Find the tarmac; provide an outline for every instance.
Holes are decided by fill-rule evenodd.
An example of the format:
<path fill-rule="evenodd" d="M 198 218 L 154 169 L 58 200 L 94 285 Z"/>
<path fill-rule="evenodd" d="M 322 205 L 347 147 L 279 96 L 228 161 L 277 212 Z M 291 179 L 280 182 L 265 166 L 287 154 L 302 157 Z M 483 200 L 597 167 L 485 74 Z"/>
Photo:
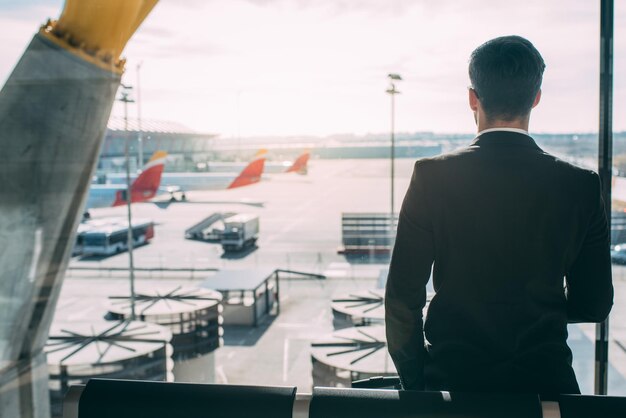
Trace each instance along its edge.
<path fill-rule="evenodd" d="M 268 318 L 258 327 L 225 327 L 224 346 L 216 350 L 216 376 L 219 383 L 270 385 L 296 385 L 301 392 L 311 391 L 312 382 L 310 342 L 333 333 L 332 297 L 338 294 L 377 287 L 380 270 L 386 268 L 388 260 L 347 259 L 336 252 L 341 243 L 341 212 L 390 212 L 390 167 L 387 159 L 361 160 L 311 160 L 308 175 L 274 174 L 256 185 L 234 190 L 186 193 L 190 202 L 213 200 L 217 202 L 248 200 L 265 202 L 262 208 L 235 203 L 225 204 L 174 203 L 165 210 L 149 203 L 133 204 L 133 216 L 155 220 L 155 237 L 151 243 L 134 251 L 135 266 L 143 270 L 137 272 L 137 283 L 160 285 L 197 285 L 217 269 L 286 269 L 326 275 L 327 280 L 291 279 L 280 281 L 281 311 L 277 317 Z M 128 292 L 128 272 L 121 270 L 128 266 L 128 254 L 124 253 L 106 258 L 73 258 L 65 280 L 54 321 L 93 321 L 105 316 L 107 296 Z M 213 212 L 257 213 L 260 217 L 261 233 L 256 247 L 238 256 L 224 255 L 220 245 L 184 239 L 184 230 Z M 611 320 L 609 394 L 626 396 L 626 314 L 626 267 L 614 266 L 615 302 Z M 584 393 L 593 393 L 593 382 L 595 325 L 570 325 L 570 344 L 574 352 L 574 367 Z M 399 209 L 411 176 L 414 161 L 400 158 L 396 161 L 395 208 Z M 126 207 L 91 210 L 92 217 L 125 216 Z"/>

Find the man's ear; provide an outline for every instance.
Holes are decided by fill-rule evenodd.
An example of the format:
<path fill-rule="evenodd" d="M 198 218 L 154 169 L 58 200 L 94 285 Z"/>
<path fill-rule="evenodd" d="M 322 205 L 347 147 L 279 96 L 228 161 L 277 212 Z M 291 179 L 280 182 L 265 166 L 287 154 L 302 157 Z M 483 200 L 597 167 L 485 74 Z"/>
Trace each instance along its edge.
<path fill-rule="evenodd" d="M 533 103 L 532 108 L 536 107 L 539 103 L 541 98 L 541 90 L 539 90 L 537 94 Z"/>
<path fill-rule="evenodd" d="M 470 108 L 473 112 L 477 112 L 478 108 L 478 97 L 474 89 L 469 87 L 468 92 L 469 106 Z"/>

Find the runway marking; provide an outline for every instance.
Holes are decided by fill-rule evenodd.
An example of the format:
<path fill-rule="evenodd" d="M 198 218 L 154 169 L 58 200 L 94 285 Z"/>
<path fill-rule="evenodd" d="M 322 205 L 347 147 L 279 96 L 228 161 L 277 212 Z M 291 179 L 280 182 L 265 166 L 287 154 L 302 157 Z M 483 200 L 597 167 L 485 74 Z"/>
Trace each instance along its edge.
<path fill-rule="evenodd" d="M 285 339 L 284 341 L 283 366 L 283 382 L 287 382 L 288 366 L 289 346 L 289 339 Z"/>
<path fill-rule="evenodd" d="M 348 276 L 348 272 L 345 270 L 325 270 L 323 274 L 324 276 L 334 278 L 343 278 Z"/>
<path fill-rule="evenodd" d="M 293 210 L 295 213 L 299 214 L 298 218 L 291 222 L 285 225 L 282 229 L 275 233 L 267 239 L 263 241 L 264 245 L 270 244 L 271 242 L 275 241 L 277 237 L 281 236 L 293 229 L 297 225 L 305 221 L 307 218 L 306 214 L 319 210 L 319 205 L 313 204 L 317 201 L 325 201 L 323 200 L 342 186 L 336 182 L 333 187 L 327 188 L 322 194 L 310 199 L 303 203 Z"/>
<path fill-rule="evenodd" d="M 324 310 L 320 310 L 320 311 L 316 319 L 316 322 L 319 323 L 324 321 L 327 312 Z"/>
<path fill-rule="evenodd" d="M 67 320 L 69 321 L 73 321 L 81 319 L 88 318 L 88 313 L 94 310 L 90 307 L 82 310 L 78 312 L 71 315 L 68 315 Z"/>
<path fill-rule="evenodd" d="M 280 328 L 310 328 L 311 324 L 309 323 L 281 323 L 276 325 Z"/>
<path fill-rule="evenodd" d="M 216 367 L 216 373 L 218 376 L 220 381 L 218 383 L 224 384 L 228 384 L 228 380 L 224 371 L 223 365 L 222 367 L 221 365 Z"/>

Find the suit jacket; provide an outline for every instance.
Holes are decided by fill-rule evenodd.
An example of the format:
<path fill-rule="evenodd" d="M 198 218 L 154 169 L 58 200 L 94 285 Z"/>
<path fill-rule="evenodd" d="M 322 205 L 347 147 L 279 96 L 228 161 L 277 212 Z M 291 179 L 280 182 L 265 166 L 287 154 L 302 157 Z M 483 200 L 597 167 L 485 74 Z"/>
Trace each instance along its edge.
<path fill-rule="evenodd" d="M 388 348 L 405 389 L 525 392 L 546 394 L 580 393 L 571 364 L 572 356 L 567 342 L 567 322 L 600 322 L 606 318 L 612 306 L 613 295 L 608 228 L 598 174 L 573 166 L 541 150 L 529 135 L 505 131 L 480 134 L 469 147 L 453 153 L 417 161 L 400 213 L 397 235 L 386 288 L 386 326 Z M 422 315 L 431 268 L 435 294 L 423 322 Z"/>

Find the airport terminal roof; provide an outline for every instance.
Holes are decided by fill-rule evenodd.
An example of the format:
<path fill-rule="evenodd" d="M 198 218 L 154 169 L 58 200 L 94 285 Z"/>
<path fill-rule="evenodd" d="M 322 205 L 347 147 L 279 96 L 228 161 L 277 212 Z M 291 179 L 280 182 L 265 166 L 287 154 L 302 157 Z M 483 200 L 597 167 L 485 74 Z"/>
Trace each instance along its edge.
<path fill-rule="evenodd" d="M 141 119 L 141 131 L 145 132 L 160 133 L 186 134 L 209 135 L 213 136 L 215 134 L 209 134 L 199 133 L 188 127 L 182 124 L 177 122 L 146 119 Z M 125 121 L 123 117 L 111 116 L 107 124 L 108 130 L 120 132 L 126 131 L 133 132 L 139 132 L 139 120 L 136 118 L 128 118 L 128 129 L 125 129 Z"/>

